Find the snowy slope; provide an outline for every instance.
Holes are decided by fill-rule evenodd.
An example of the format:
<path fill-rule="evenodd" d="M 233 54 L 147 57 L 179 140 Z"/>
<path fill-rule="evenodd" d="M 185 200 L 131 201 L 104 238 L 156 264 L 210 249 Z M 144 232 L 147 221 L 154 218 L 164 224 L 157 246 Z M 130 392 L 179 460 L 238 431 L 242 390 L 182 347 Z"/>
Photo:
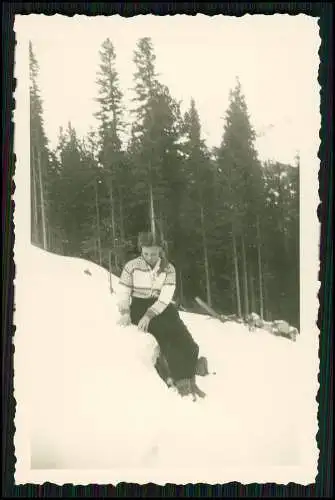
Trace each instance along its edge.
<path fill-rule="evenodd" d="M 24 360 L 24 367 L 16 370 L 17 384 L 29 388 L 24 397 L 30 409 L 29 419 L 32 468 L 61 469 L 109 469 L 117 467 L 193 467 L 200 467 L 250 464 L 275 466 L 298 465 L 300 445 L 299 428 L 303 370 L 300 341 L 293 343 L 283 338 L 273 337 L 261 330 L 250 332 L 243 326 L 232 323 L 223 324 L 211 318 L 189 313 L 180 314 L 200 345 L 202 354 L 208 357 L 210 371 L 217 373 L 206 378 L 199 377 L 198 384 L 209 396 L 195 403 L 190 399 L 182 399 L 172 391 L 167 389 L 154 370 L 155 341 L 150 335 L 141 333 L 134 327 L 118 328 L 115 295 L 110 294 L 108 273 L 95 264 L 82 260 L 61 257 L 32 247 L 27 251 L 25 270 L 25 300 L 20 312 L 20 323 L 25 326 L 15 340 L 17 359 Z"/>

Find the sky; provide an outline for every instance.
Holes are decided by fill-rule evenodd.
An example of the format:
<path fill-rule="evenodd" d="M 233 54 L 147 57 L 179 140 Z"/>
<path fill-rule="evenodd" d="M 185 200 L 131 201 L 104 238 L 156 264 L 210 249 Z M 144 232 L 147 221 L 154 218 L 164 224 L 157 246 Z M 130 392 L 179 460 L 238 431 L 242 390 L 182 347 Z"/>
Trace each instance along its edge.
<path fill-rule="evenodd" d="M 229 102 L 229 92 L 234 86 L 238 75 L 245 96 L 252 125 L 260 136 L 255 143 L 261 160 L 275 160 L 292 163 L 297 152 L 304 156 L 316 155 L 319 144 L 319 86 L 317 80 L 319 60 L 318 53 L 320 42 L 317 19 L 303 15 L 293 16 L 279 14 L 270 16 L 258 15 L 246 15 L 240 18 L 221 16 L 210 17 L 200 14 L 196 16 L 139 16 L 127 19 L 120 16 L 103 17 L 30 15 L 16 17 L 15 28 L 17 35 L 31 40 L 40 68 L 38 81 L 43 101 L 45 128 L 52 147 L 56 146 L 60 126 L 66 127 L 69 120 L 81 137 L 97 124 L 92 114 L 98 109 L 95 100 L 98 90 L 96 81 L 99 64 L 99 51 L 104 40 L 108 37 L 113 42 L 117 58 L 116 63 L 126 108 L 129 104 L 135 67 L 132 58 L 138 39 L 145 36 L 151 37 L 156 55 L 156 67 L 161 81 L 168 86 L 173 97 L 182 101 L 183 113 L 189 106 L 193 97 L 201 119 L 202 135 L 209 147 L 218 146 L 221 140 L 225 115 Z"/>

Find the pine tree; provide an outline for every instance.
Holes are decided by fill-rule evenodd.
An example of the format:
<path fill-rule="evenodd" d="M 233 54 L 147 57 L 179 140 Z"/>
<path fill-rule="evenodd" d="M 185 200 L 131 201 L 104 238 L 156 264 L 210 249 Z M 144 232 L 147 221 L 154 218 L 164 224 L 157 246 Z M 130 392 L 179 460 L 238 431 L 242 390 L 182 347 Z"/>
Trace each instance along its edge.
<path fill-rule="evenodd" d="M 66 132 L 61 131 L 59 138 L 59 142 L 55 152 L 58 164 L 58 177 L 53 187 L 54 197 L 57 197 L 59 220 L 60 227 L 64 234 L 64 252 L 68 255 L 80 255 L 82 241 L 87 235 L 87 221 L 91 215 L 95 213 L 95 208 L 94 201 L 95 197 L 94 188 L 94 182 L 97 177 L 97 168 L 88 155 L 82 141 L 78 140 L 77 133 L 69 122 Z"/>
<path fill-rule="evenodd" d="M 256 258 L 257 234 L 257 218 L 261 212 L 262 202 L 263 197 L 261 167 L 254 145 L 255 133 L 251 125 L 247 107 L 239 79 L 237 79 L 236 86 L 230 93 L 230 104 L 226 114 L 226 121 L 221 145 L 217 152 L 218 159 L 219 181 L 222 190 L 221 195 L 223 201 L 221 210 L 228 212 L 231 225 L 232 250 L 235 273 L 235 290 L 237 294 L 237 309 L 241 310 L 239 291 L 240 275 L 240 267 L 242 271 L 244 306 L 244 315 L 247 316 L 250 312 L 249 307 L 250 297 L 248 276 L 250 272 L 248 268 L 253 266 L 252 262 Z M 241 266 L 238 265 L 238 256 L 241 260 Z M 240 239 L 240 245 L 236 244 Z"/>
<path fill-rule="evenodd" d="M 136 69 L 134 76 L 133 122 L 128 151 L 128 157 L 130 165 L 132 183 L 132 191 L 136 193 L 136 198 L 129 200 L 131 230 L 133 235 L 142 230 L 150 228 L 154 232 L 159 231 L 168 243 L 169 257 L 176 263 L 179 270 L 178 279 L 177 295 L 182 296 L 183 292 L 181 271 L 182 253 L 182 233 L 180 217 L 184 186 L 184 179 L 182 167 L 183 159 L 182 139 L 183 131 L 183 119 L 180 109 L 180 104 L 171 95 L 168 87 L 159 81 L 155 68 L 156 59 L 152 43 L 149 38 L 143 38 L 138 41 L 134 54 Z"/>
<path fill-rule="evenodd" d="M 108 245 L 113 249 L 116 247 L 118 239 L 125 240 L 124 221 L 123 204 L 124 206 L 124 183 L 125 153 L 122 148 L 122 142 L 121 138 L 125 128 L 123 116 L 124 110 L 122 102 L 123 94 L 119 87 L 119 77 L 115 67 L 116 61 L 116 55 L 112 42 L 107 38 L 103 43 L 100 52 L 101 61 L 98 76 L 99 97 L 97 98 L 100 108 L 96 115 L 99 122 L 99 146 L 100 152 L 99 159 L 103 169 L 104 173 L 105 182 L 108 187 L 110 211 L 111 240 Z M 115 252 L 114 251 L 116 269 L 118 264 Z"/>
<path fill-rule="evenodd" d="M 158 78 L 155 68 L 156 57 L 154 51 L 152 42 L 150 38 L 145 37 L 138 40 L 133 59 L 136 66 L 136 70 L 134 74 L 134 78 L 135 84 L 134 88 L 135 96 L 132 101 L 138 105 L 132 110 L 135 114 L 136 120 L 133 124 L 132 133 L 133 131 L 133 140 L 136 144 L 136 138 L 143 136 L 143 131 L 144 123 L 150 113 L 153 102 L 157 94 Z"/>
<path fill-rule="evenodd" d="M 266 310 L 274 316 L 285 318 L 297 327 L 299 326 L 299 197 L 299 158 L 296 166 L 286 165 L 276 162 L 266 162 L 263 169 L 265 192 L 265 209 L 261 220 L 264 228 L 265 258 L 266 272 L 265 276 L 266 282 L 265 290 L 267 298 Z"/>
<path fill-rule="evenodd" d="M 97 82 L 98 92 L 97 130 L 92 129 L 82 141 L 70 123 L 65 131 L 61 130 L 56 151 L 49 151 L 42 118 L 42 102 L 37 84 L 38 65 L 30 43 L 32 239 L 35 243 L 61 253 L 88 258 L 117 273 L 127 259 L 135 255 L 137 234 L 144 229 L 159 231 L 168 242 L 169 259 L 176 264 L 178 272 L 178 301 L 188 305 L 194 296 L 206 293 L 207 302 L 224 313 L 236 312 L 241 317 L 255 310 L 265 319 L 280 317 L 299 327 L 299 156 L 295 166 L 269 163 L 261 167 L 254 144 L 255 136 L 239 79 L 232 90 L 220 147 L 210 152 L 201 136 L 201 122 L 193 98 L 188 111 L 182 116 L 180 106 L 156 72 L 156 59 L 152 41 L 147 37 L 139 39 L 134 52 L 135 73 L 131 131 L 129 143 L 123 144 L 125 132 L 123 97 L 116 68 L 116 53 L 109 38 L 102 44 Z"/>
<path fill-rule="evenodd" d="M 39 66 L 33 50 L 32 43 L 29 42 L 30 93 L 30 142 L 31 176 L 31 208 L 32 218 L 31 222 L 32 230 L 32 240 L 34 244 L 41 245 L 44 249 L 48 249 L 48 202 L 47 197 L 48 167 L 49 161 L 48 142 L 44 130 L 42 102 L 37 81 L 38 80 Z"/>
<path fill-rule="evenodd" d="M 48 188 L 47 192 L 48 202 L 48 209 L 49 217 L 48 215 L 49 245 L 49 249 L 60 254 L 64 254 L 64 237 L 65 237 L 62 225 L 63 215 L 61 209 L 60 201 L 62 197 L 61 184 L 61 166 L 59 161 L 55 152 L 51 150 L 49 153 L 49 161 Z"/>
<path fill-rule="evenodd" d="M 161 158 L 159 152 L 159 137 L 161 129 L 158 118 L 160 105 L 161 101 L 159 93 L 160 87 L 155 70 L 155 62 L 156 58 L 151 40 L 146 36 L 138 41 L 134 54 L 134 60 L 136 67 L 136 71 L 134 75 L 135 86 L 134 87 L 135 96 L 133 101 L 137 106 L 133 109 L 134 119 L 132 127 L 132 135 L 130 145 L 130 152 L 135 166 L 136 164 L 136 187 L 142 206 L 147 207 L 148 221 L 152 232 L 155 233 L 157 226 L 155 202 L 156 189 L 161 182 Z"/>
<path fill-rule="evenodd" d="M 183 148 L 185 154 L 184 165 L 184 170 L 187 181 L 187 188 L 185 194 L 185 200 L 188 205 L 188 213 L 184 222 L 185 231 L 193 222 L 193 234 L 195 238 L 193 245 L 193 249 L 197 247 L 197 232 L 196 227 L 200 228 L 203 267 L 205 280 L 204 279 L 207 302 L 211 307 L 212 301 L 211 284 L 209 262 L 209 254 L 207 233 L 208 223 L 206 212 L 208 208 L 210 176 L 211 175 L 210 168 L 209 155 L 204 142 L 201 138 L 201 130 L 200 119 L 196 109 L 194 99 L 191 99 L 191 103 L 189 111 L 185 115 L 185 123 L 186 141 Z"/>

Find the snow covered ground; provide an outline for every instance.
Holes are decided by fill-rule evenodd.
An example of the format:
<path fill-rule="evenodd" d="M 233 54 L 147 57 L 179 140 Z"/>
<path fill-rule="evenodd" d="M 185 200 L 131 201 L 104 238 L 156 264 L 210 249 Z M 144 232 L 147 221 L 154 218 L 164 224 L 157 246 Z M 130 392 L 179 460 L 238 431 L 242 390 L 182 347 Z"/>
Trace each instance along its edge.
<path fill-rule="evenodd" d="M 118 317 L 114 295 L 109 292 L 109 274 L 99 266 L 83 260 L 67 258 L 45 252 L 32 246 L 27 249 L 18 320 L 21 327 L 15 337 L 16 351 L 16 394 L 20 394 L 21 405 L 26 404 L 32 469 L 76 469 L 175 468 L 253 466 L 299 466 L 302 459 L 302 439 L 300 429 L 303 416 L 304 398 L 313 394 L 313 389 L 303 382 L 308 366 L 308 355 L 315 347 L 300 335 L 295 343 L 260 330 L 249 332 L 247 328 L 232 322 L 223 324 L 209 317 L 188 313 L 180 313 L 209 362 L 209 371 L 217 373 L 206 378 L 198 377 L 198 385 L 208 394 L 204 400 L 183 399 L 164 385 L 153 368 L 155 341 L 150 335 L 139 332 L 135 327 L 121 328 L 116 323 Z"/>

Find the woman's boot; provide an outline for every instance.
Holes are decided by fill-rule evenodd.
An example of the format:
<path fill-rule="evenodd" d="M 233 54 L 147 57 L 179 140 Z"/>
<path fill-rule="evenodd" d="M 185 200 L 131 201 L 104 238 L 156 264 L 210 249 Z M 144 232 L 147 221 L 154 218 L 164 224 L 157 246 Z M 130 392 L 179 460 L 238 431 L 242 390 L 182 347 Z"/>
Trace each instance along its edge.
<path fill-rule="evenodd" d="M 192 386 L 191 379 L 182 379 L 175 382 L 175 385 L 179 394 L 182 396 L 186 396 L 192 394 Z"/>
<path fill-rule="evenodd" d="M 202 398 L 206 397 L 206 393 L 204 392 L 197 386 L 195 376 L 191 379 L 192 394 L 195 396 L 199 396 L 198 397 Z"/>
<path fill-rule="evenodd" d="M 209 375 L 208 366 L 208 362 L 206 358 L 204 357 L 199 357 L 198 361 L 197 359 L 196 370 L 196 374 L 200 376 L 204 376 Z"/>

